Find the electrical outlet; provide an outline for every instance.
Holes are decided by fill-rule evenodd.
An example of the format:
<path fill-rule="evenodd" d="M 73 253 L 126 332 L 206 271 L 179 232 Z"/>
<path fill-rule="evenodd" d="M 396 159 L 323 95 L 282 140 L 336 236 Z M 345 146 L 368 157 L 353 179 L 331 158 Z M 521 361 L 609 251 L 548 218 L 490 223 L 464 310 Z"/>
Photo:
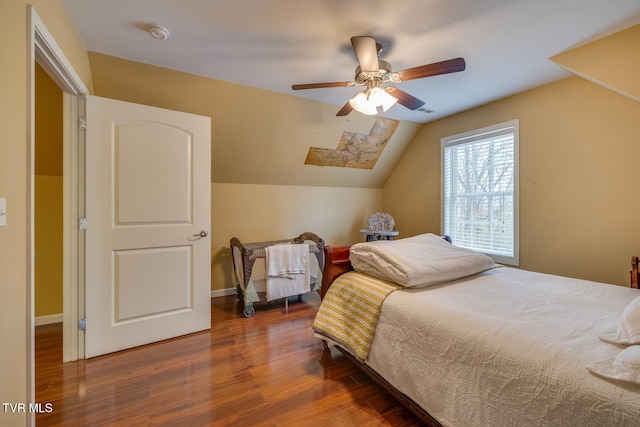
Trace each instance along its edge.
<path fill-rule="evenodd" d="M 6 218 L 7 214 L 6 205 L 6 198 L 0 198 L 0 226 L 6 226 Z"/>

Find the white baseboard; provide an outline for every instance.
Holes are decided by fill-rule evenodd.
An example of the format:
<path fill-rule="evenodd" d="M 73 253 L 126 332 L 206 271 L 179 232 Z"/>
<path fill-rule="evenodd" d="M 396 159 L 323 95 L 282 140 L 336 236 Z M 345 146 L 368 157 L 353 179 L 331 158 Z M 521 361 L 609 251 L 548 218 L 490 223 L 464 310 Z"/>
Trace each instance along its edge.
<path fill-rule="evenodd" d="M 227 289 L 217 290 L 212 290 L 211 293 L 211 298 L 213 298 L 231 295 L 236 295 L 237 293 L 236 289 L 234 288 L 225 288 Z"/>
<path fill-rule="evenodd" d="M 46 325 L 56 323 L 63 323 L 63 315 L 61 312 L 60 314 L 48 315 L 35 317 L 35 326 Z M 236 288 L 226 288 L 228 289 L 216 290 L 211 290 L 211 298 L 222 297 L 222 296 L 233 295 L 237 294 Z"/>
<path fill-rule="evenodd" d="M 60 314 L 48 315 L 35 317 L 35 326 L 46 325 L 56 323 L 62 323 L 63 321 L 63 315 L 61 312 Z"/>

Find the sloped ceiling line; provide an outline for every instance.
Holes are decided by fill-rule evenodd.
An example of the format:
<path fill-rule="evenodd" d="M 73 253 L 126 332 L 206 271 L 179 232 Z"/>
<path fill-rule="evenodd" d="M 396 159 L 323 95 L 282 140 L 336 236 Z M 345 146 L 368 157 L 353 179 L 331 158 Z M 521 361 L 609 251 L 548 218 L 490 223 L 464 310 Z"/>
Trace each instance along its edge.
<path fill-rule="evenodd" d="M 603 38 L 556 55 L 550 59 L 561 67 L 575 75 L 597 84 L 640 103 L 640 61 L 640 24 L 639 24 Z"/>

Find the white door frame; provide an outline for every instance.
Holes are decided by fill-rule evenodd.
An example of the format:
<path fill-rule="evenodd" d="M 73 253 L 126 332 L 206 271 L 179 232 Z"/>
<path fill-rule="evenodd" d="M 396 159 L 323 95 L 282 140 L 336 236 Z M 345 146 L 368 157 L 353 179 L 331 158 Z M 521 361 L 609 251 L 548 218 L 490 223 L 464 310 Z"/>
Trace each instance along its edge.
<path fill-rule="evenodd" d="M 85 357 L 80 351 L 82 343 L 77 332 L 78 312 L 83 305 L 78 296 L 83 285 L 80 281 L 78 257 L 80 253 L 79 245 L 78 218 L 79 206 L 80 170 L 78 150 L 79 138 L 77 123 L 79 98 L 90 93 L 87 88 L 36 12 L 33 6 L 27 5 L 28 32 L 27 105 L 27 151 L 28 181 L 26 199 L 28 204 L 27 239 L 27 335 L 27 375 L 28 379 L 27 390 L 29 402 L 35 402 L 35 355 L 34 302 L 34 197 L 35 163 L 35 67 L 36 60 L 64 92 L 63 183 L 63 313 L 64 326 L 63 360 L 74 360 Z M 28 419 L 28 425 L 35 425 L 35 415 L 31 414 Z"/>

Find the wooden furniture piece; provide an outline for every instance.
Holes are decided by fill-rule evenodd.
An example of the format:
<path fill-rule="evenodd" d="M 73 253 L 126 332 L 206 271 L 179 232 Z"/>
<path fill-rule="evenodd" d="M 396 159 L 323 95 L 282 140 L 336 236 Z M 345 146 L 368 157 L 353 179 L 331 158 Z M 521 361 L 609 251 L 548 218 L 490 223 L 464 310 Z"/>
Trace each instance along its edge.
<path fill-rule="evenodd" d="M 363 229 L 358 231 L 366 236 L 366 242 L 381 240 L 393 240 L 393 238 L 399 234 L 399 230 L 375 230 Z"/>
<path fill-rule="evenodd" d="M 338 246 L 334 247 L 330 246 L 324 246 L 325 261 L 323 275 L 320 294 L 321 298 L 323 299 L 327 291 L 334 280 L 342 274 L 353 269 L 349 260 L 349 252 L 350 246 Z"/>
<path fill-rule="evenodd" d="M 399 230 L 395 230 L 395 222 L 392 216 L 385 212 L 376 212 L 369 217 L 368 222 L 368 228 L 358 231 L 362 234 L 366 234 L 366 242 L 381 240 L 393 240 L 393 238 L 399 234 Z"/>
<path fill-rule="evenodd" d="M 630 272 L 630 287 L 633 288 L 639 288 L 640 276 L 639 265 L 640 261 L 639 257 L 635 256 L 634 255 L 631 259 L 632 270 Z"/>

